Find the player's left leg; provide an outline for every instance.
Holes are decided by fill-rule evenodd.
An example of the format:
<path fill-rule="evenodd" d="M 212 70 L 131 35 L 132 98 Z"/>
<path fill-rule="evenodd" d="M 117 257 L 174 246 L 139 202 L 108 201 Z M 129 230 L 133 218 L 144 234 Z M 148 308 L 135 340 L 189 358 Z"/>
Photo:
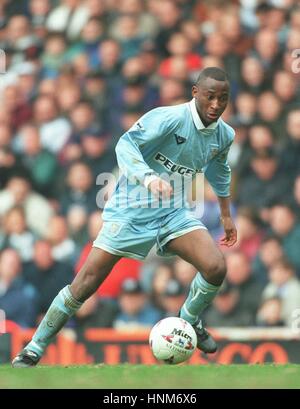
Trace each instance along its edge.
<path fill-rule="evenodd" d="M 193 265 L 199 271 L 192 282 L 189 294 L 180 312 L 180 316 L 185 319 L 193 325 L 198 336 L 198 347 L 206 352 L 215 352 L 217 347 L 215 342 L 203 327 L 200 317 L 205 308 L 210 304 L 216 295 L 226 275 L 226 265 L 224 257 L 206 229 L 197 229 L 174 239 L 169 242 L 167 246 L 168 251 L 176 254 Z"/>
<path fill-rule="evenodd" d="M 109 253 L 102 249 L 93 247 L 80 271 L 76 276 L 71 285 L 68 285 L 61 290 L 54 299 L 51 304 L 43 319 L 40 323 L 31 340 L 19 354 L 13 360 L 12 365 L 17 368 L 34 366 L 39 362 L 47 347 L 56 335 L 87 299 L 93 294 L 108 275 L 115 264 L 119 260 L 120 256 Z"/>

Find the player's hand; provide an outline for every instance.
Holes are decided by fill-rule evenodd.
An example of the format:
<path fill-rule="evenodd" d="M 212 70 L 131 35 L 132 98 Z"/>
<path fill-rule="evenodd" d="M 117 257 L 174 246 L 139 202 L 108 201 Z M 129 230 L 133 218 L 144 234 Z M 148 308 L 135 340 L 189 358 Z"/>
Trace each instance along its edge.
<path fill-rule="evenodd" d="M 151 192 L 157 197 L 162 197 L 163 199 L 167 199 L 171 197 L 173 193 L 173 189 L 171 185 L 169 183 L 158 177 L 152 181 L 149 185 L 148 187 Z"/>
<path fill-rule="evenodd" d="M 231 217 L 227 216 L 228 217 L 221 217 L 221 220 L 224 228 L 225 234 L 225 236 L 220 240 L 220 244 L 229 247 L 233 246 L 237 241 L 237 231 L 233 221 Z"/>

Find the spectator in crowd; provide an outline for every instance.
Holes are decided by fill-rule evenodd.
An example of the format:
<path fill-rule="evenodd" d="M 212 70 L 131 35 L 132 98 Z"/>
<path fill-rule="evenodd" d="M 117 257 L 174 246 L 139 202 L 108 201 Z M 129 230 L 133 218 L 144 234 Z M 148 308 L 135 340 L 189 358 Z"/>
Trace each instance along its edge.
<path fill-rule="evenodd" d="M 10 147 L 10 145 L 12 141 L 12 134 L 11 129 L 8 124 L 2 123 L 0 121 L 0 148 L 3 148 Z"/>
<path fill-rule="evenodd" d="M 2 246 L 4 248 L 11 248 L 16 250 L 21 258 L 22 262 L 27 262 L 32 259 L 33 251 L 33 247 L 35 238 L 32 232 L 28 228 L 26 224 L 25 213 L 23 208 L 17 206 L 12 208 L 4 215 L 4 236 Z"/>
<path fill-rule="evenodd" d="M 262 284 L 266 285 L 268 281 L 268 272 L 276 262 L 284 256 L 284 251 L 282 246 L 281 241 L 277 236 L 273 235 L 269 235 L 262 239 L 261 245 L 252 264 L 253 274 Z"/>
<path fill-rule="evenodd" d="M 117 19 L 115 23 L 116 27 L 115 33 L 113 37 L 120 43 L 121 47 L 121 60 L 124 61 L 139 54 L 141 48 L 145 38 L 139 31 L 139 26 L 137 18 L 135 16 L 127 14 L 121 15 Z"/>
<path fill-rule="evenodd" d="M 45 42 L 45 46 L 43 54 L 41 55 L 42 71 L 42 76 L 45 78 L 54 78 L 58 76 L 59 71 L 67 61 L 67 43 L 65 38 L 63 34 L 59 33 L 52 33 L 47 36 Z"/>
<path fill-rule="evenodd" d="M 290 72 L 281 70 L 283 71 L 277 71 L 274 76 L 273 87 L 274 90 L 284 105 L 284 107 L 287 112 L 291 109 L 295 108 L 297 101 L 297 90 L 295 82 L 293 76 Z"/>
<path fill-rule="evenodd" d="M 33 62 L 23 62 L 16 65 L 12 70 L 17 74 L 18 78 L 18 86 L 20 93 L 20 98 L 26 103 L 31 103 L 36 94 L 36 85 L 37 81 L 38 69 L 37 65 Z"/>
<path fill-rule="evenodd" d="M 68 228 L 66 219 L 62 216 L 55 215 L 50 218 L 48 228 L 48 232 L 46 238 L 52 246 L 52 256 L 54 260 L 60 262 L 65 262 L 74 265 L 76 258 L 75 249 L 76 251 L 76 246 L 73 240 L 69 236 L 68 232 Z"/>
<path fill-rule="evenodd" d="M 97 122 L 95 109 L 94 109 L 93 105 L 87 102 L 82 100 L 74 107 L 70 113 L 72 123 L 73 131 L 69 143 L 75 143 L 80 144 L 83 134 L 87 132 L 92 129 L 96 129 L 100 127 L 100 124 Z"/>
<path fill-rule="evenodd" d="M 50 0 L 30 0 L 29 3 L 30 22 L 34 30 L 36 35 L 39 37 L 41 36 L 41 29 L 44 25 L 45 27 L 46 20 L 51 8 Z M 43 29 L 42 34 L 45 32 Z"/>
<path fill-rule="evenodd" d="M 101 219 L 98 212 L 92 213 L 89 218 L 86 211 L 80 206 L 73 206 L 68 212 L 66 217 L 68 228 L 69 236 L 75 243 L 76 247 L 77 257 L 88 241 L 89 237 L 88 229 L 91 223 L 88 222 L 88 220 L 93 220 L 94 228 L 98 229 L 98 219 Z"/>
<path fill-rule="evenodd" d="M 5 102 L 5 109 L 4 114 L 10 120 L 10 124 L 11 128 L 14 132 L 21 126 L 32 119 L 32 115 L 33 111 L 31 104 L 22 97 L 21 91 L 17 85 L 17 79 L 11 83 L 5 86 L 2 92 L 2 97 Z"/>
<path fill-rule="evenodd" d="M 178 316 L 180 310 L 186 298 L 186 291 L 179 281 L 173 279 L 168 282 L 164 291 L 161 298 L 161 304 L 163 311 L 163 318 L 170 317 Z"/>
<path fill-rule="evenodd" d="M 294 183 L 293 196 L 293 200 L 294 208 L 299 210 L 297 212 L 298 218 L 299 220 L 300 212 L 299 214 L 300 210 L 300 173 L 296 178 Z"/>
<path fill-rule="evenodd" d="M 284 324 L 281 317 L 282 303 L 281 299 L 275 296 L 272 298 L 268 298 L 264 300 L 258 311 L 256 319 L 257 319 L 257 325 L 264 327 L 270 327 L 283 326 Z"/>
<path fill-rule="evenodd" d="M 239 291 L 240 297 L 238 310 L 248 316 L 248 325 L 254 324 L 259 303 L 260 295 L 262 291 L 262 285 L 253 275 L 251 268 L 251 263 L 244 253 L 238 251 L 234 251 L 226 255 L 227 267 L 228 270 L 227 277 L 228 284 L 236 287 Z"/>
<path fill-rule="evenodd" d="M 284 259 L 281 259 L 274 264 L 269 271 L 269 275 L 270 281 L 264 289 L 262 295 L 262 300 L 267 300 L 270 298 L 278 297 L 281 301 L 281 312 L 280 317 L 286 326 L 291 326 L 295 317 L 293 316 L 293 312 L 300 307 L 300 282 L 296 276 L 294 267 L 289 262 Z"/>
<path fill-rule="evenodd" d="M 257 109 L 257 98 L 254 94 L 247 92 L 243 92 L 239 93 L 235 101 L 237 110 L 237 114 L 234 119 L 236 122 L 241 124 L 242 125 L 250 126 L 254 123 L 256 119 Z"/>
<path fill-rule="evenodd" d="M 109 136 L 99 129 L 92 130 L 83 134 L 81 146 L 82 146 L 82 159 L 89 167 L 92 171 L 94 180 L 102 173 L 106 173 L 111 172 L 116 165 L 115 155 L 110 147 L 110 140 Z"/>
<path fill-rule="evenodd" d="M 256 34 L 255 39 L 254 49 L 252 52 L 253 56 L 259 60 L 263 67 L 268 77 L 270 76 L 272 78 L 273 74 L 280 66 L 281 55 L 280 54 L 279 45 L 276 32 L 271 28 L 266 27 L 261 30 Z"/>
<path fill-rule="evenodd" d="M 267 89 L 266 79 L 266 75 L 262 63 L 258 59 L 253 56 L 249 56 L 244 59 L 241 65 L 241 89 L 245 91 L 253 94 L 258 95 Z"/>
<path fill-rule="evenodd" d="M 159 24 L 159 30 L 157 35 L 155 39 L 155 44 L 160 55 L 160 56 L 165 57 L 169 56 L 168 52 L 167 47 L 168 42 L 172 34 L 176 31 L 179 24 L 180 24 L 181 14 L 178 4 L 169 0 L 160 2 L 156 2 L 155 7 L 154 14 L 158 18 Z"/>
<path fill-rule="evenodd" d="M 300 109 L 295 109 L 290 111 L 287 117 L 287 122 L 286 126 L 287 134 L 287 138 L 285 138 L 285 142 L 281 153 L 283 161 L 284 170 L 290 174 L 294 179 L 299 172 L 300 174 L 299 154 L 300 156 Z"/>
<path fill-rule="evenodd" d="M 11 65 L 21 62 L 26 60 L 27 54 L 29 51 L 36 51 L 39 47 L 39 42 L 33 31 L 29 21 L 28 17 L 20 13 L 15 15 L 11 16 L 7 23 L 6 34 L 4 38 L 4 43 L 2 47 L 5 50 L 9 50 L 11 55 Z"/>
<path fill-rule="evenodd" d="M 101 71 L 92 71 L 85 77 L 84 86 L 84 93 L 83 95 L 86 100 L 95 107 L 96 112 L 99 119 L 100 123 L 102 123 L 109 120 L 110 110 L 109 108 L 110 104 L 110 93 L 107 86 L 104 75 Z"/>
<path fill-rule="evenodd" d="M 72 82 L 66 84 L 61 86 L 60 91 L 60 92 L 57 96 L 57 101 L 60 111 L 66 116 L 70 115 L 74 107 L 77 106 L 80 101 L 81 97 L 81 91 L 80 86 L 76 83 L 72 81 Z M 48 80 L 43 80 L 46 81 Z"/>
<path fill-rule="evenodd" d="M 159 68 L 159 73 L 164 77 L 169 77 L 172 61 L 177 57 L 181 57 L 185 64 L 185 71 L 189 74 L 194 71 L 199 72 L 202 66 L 202 60 L 198 53 L 192 53 L 192 45 L 187 37 L 181 32 L 176 32 L 172 34 L 168 42 L 167 47 L 168 51 L 171 56 L 163 60 Z"/>
<path fill-rule="evenodd" d="M 26 222 L 30 230 L 32 230 L 35 234 L 43 236 L 47 230 L 47 225 L 50 218 L 53 213 L 51 206 L 45 198 L 32 190 L 29 180 L 22 176 L 13 176 L 8 182 L 5 189 L 0 191 L 0 215 L 4 215 L 9 209 L 15 206 L 21 206 L 25 210 Z"/>
<path fill-rule="evenodd" d="M 55 197 L 56 180 L 59 170 L 58 164 L 54 154 L 43 148 L 41 144 L 40 135 L 37 127 L 29 124 L 22 127 L 20 135 L 21 139 L 21 143 L 23 148 L 21 156 L 22 163 L 28 170 L 35 190 L 47 197 Z"/>
<path fill-rule="evenodd" d="M 152 327 L 160 318 L 160 313 L 155 308 L 148 304 L 147 296 L 142 289 L 138 281 L 130 279 L 128 279 L 123 282 L 121 293 L 119 298 L 120 312 L 117 316 L 113 324 L 113 327 L 119 330 L 140 330 Z"/>
<path fill-rule="evenodd" d="M 115 319 L 116 319 L 118 312 L 118 307 L 115 301 L 109 300 L 104 300 L 96 294 L 93 294 L 89 299 L 85 301 L 81 308 L 77 311 L 76 316 L 76 321 L 77 325 L 76 329 L 79 337 L 79 342 L 84 339 L 84 333 L 87 329 L 92 328 L 111 328 Z"/>
<path fill-rule="evenodd" d="M 84 162 L 79 161 L 72 164 L 69 169 L 67 174 L 66 189 L 62 195 L 60 202 L 61 204 L 61 214 L 66 215 L 71 208 L 75 205 L 79 205 L 84 208 L 88 215 L 97 209 L 96 198 L 96 189 L 94 183 L 93 176 L 91 170 Z"/>
<path fill-rule="evenodd" d="M 260 211 L 273 205 L 283 198 L 289 197 L 291 190 L 290 185 L 291 181 L 287 179 L 287 175 L 280 170 L 278 154 L 269 149 L 261 152 L 257 152 L 252 158 L 250 162 L 251 169 L 251 173 L 241 181 L 238 188 L 239 204 L 245 206 L 252 206 Z"/>
<path fill-rule="evenodd" d="M 225 40 L 229 45 L 230 52 L 233 52 L 241 57 L 245 57 L 253 45 L 253 40 L 252 36 L 245 34 L 242 29 L 241 24 L 240 18 L 237 10 L 226 13 L 222 13 L 219 23 L 220 25 L 219 29 Z"/>
<path fill-rule="evenodd" d="M 33 327 L 36 322 L 38 311 L 38 294 L 34 287 L 24 280 L 22 276 L 22 267 L 20 258 L 16 250 L 10 249 L 9 248 L 0 252 L 0 309 L 4 310 L 6 315 L 6 319 L 11 320 L 23 327 Z"/>
<path fill-rule="evenodd" d="M 212 305 L 204 314 L 204 319 L 208 322 L 210 326 L 215 327 L 234 327 L 238 326 L 242 327 L 246 326 L 250 326 L 254 324 L 254 317 L 252 313 L 248 310 L 240 307 L 241 294 L 238 287 L 232 285 L 225 281 L 214 300 Z"/>
<path fill-rule="evenodd" d="M 159 98 L 159 104 L 163 106 L 166 105 L 175 105 L 178 103 L 186 102 L 187 100 L 186 95 L 186 91 L 184 83 L 182 81 L 170 78 L 171 79 L 167 79 L 161 84 Z"/>
<path fill-rule="evenodd" d="M 153 37 L 157 33 L 158 27 L 157 21 L 155 17 L 144 10 L 148 4 L 144 4 L 141 0 L 122 0 L 116 5 L 115 12 L 119 15 L 124 15 L 128 14 L 132 16 L 136 19 L 138 23 L 139 33 L 145 36 L 149 36 Z M 116 32 L 118 27 L 117 24 L 113 24 L 112 28 L 108 32 L 113 36 L 114 32 Z"/>
<path fill-rule="evenodd" d="M 121 48 L 119 43 L 111 38 L 107 38 L 101 43 L 98 48 L 98 60 L 100 64 L 100 68 L 104 75 L 110 85 L 116 81 L 118 84 L 118 77 L 120 72 L 121 66 Z"/>
<path fill-rule="evenodd" d="M 157 265 L 153 272 L 152 279 L 150 282 L 150 288 L 146 288 L 150 294 L 151 303 L 160 310 L 163 310 L 162 299 L 169 281 L 173 278 L 173 270 L 171 265 L 167 264 L 161 264 Z M 145 268 L 142 272 L 143 272 L 145 276 Z M 146 281 L 144 276 L 144 282 Z"/>
<path fill-rule="evenodd" d="M 98 60 L 97 55 L 99 45 L 104 39 L 104 31 L 105 29 L 103 21 L 97 17 L 90 17 L 86 24 L 83 28 L 81 32 L 79 42 L 73 47 L 78 49 L 87 55 L 88 63 L 89 63 L 89 67 L 97 69 Z"/>
<path fill-rule="evenodd" d="M 271 209 L 270 218 L 270 225 L 273 232 L 275 234 L 281 239 L 282 244 L 286 258 L 293 264 L 299 274 L 300 274 L 300 267 L 299 248 L 298 244 L 300 239 L 300 225 L 297 219 L 294 211 L 289 205 L 283 204 L 277 204 Z"/>
<path fill-rule="evenodd" d="M 257 110 L 260 122 L 264 125 L 268 127 L 274 135 L 276 140 L 277 141 L 282 144 L 285 138 L 285 116 L 283 112 L 283 105 L 281 101 L 277 95 L 272 91 L 269 90 L 264 92 L 258 96 L 257 105 Z"/>
<path fill-rule="evenodd" d="M 26 280 L 35 287 L 39 294 L 39 306 L 38 313 L 43 314 L 46 312 L 50 305 L 54 296 L 62 286 L 65 286 L 71 282 L 73 278 L 73 270 L 69 264 L 55 261 L 52 255 L 52 250 L 51 245 L 48 241 L 42 240 L 35 241 L 33 258 L 32 262 L 28 263 L 24 267 L 23 275 Z"/>
<path fill-rule="evenodd" d="M 76 39 L 87 21 L 89 16 L 89 10 L 81 1 L 77 0 L 62 0 L 55 8 L 51 10 L 47 19 L 46 24 L 48 30 L 51 31 L 66 32 L 68 39 L 72 40 Z"/>
<path fill-rule="evenodd" d="M 270 150 L 275 150 L 275 139 L 270 129 L 263 125 L 252 125 L 248 130 L 248 139 L 244 145 L 243 150 L 240 156 L 236 167 L 236 171 L 240 178 L 245 178 L 251 171 L 251 166 L 250 162 L 255 155 L 263 155 L 265 151 Z"/>
<path fill-rule="evenodd" d="M 236 220 L 236 225 L 239 233 L 237 242 L 234 248 L 241 251 L 251 260 L 254 258 L 259 250 L 263 236 L 260 219 L 256 213 L 253 209 L 245 207 L 246 208 L 240 207 L 238 210 Z"/>
<path fill-rule="evenodd" d="M 0 147 L 0 188 L 4 188 L 9 180 L 16 174 L 26 174 L 27 170 L 20 162 L 18 155 L 15 154 L 9 146 Z"/>
<path fill-rule="evenodd" d="M 71 126 L 68 120 L 60 116 L 56 102 L 50 95 L 40 95 L 35 101 L 33 107 L 33 120 L 38 127 L 40 132 L 41 143 L 44 148 L 56 154 L 59 154 L 69 139 L 71 132 Z"/>

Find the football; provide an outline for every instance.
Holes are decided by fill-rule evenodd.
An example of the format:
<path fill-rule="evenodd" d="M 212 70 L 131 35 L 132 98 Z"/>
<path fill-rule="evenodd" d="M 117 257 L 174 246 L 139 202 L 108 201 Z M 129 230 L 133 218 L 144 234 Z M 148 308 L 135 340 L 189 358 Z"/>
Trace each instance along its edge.
<path fill-rule="evenodd" d="M 190 323 L 181 318 L 175 317 L 168 317 L 158 322 L 152 329 L 149 336 L 149 343 L 153 354 L 157 360 L 162 361 L 168 364 L 177 364 L 185 361 L 190 358 L 195 350 L 197 343 L 196 333 Z"/>

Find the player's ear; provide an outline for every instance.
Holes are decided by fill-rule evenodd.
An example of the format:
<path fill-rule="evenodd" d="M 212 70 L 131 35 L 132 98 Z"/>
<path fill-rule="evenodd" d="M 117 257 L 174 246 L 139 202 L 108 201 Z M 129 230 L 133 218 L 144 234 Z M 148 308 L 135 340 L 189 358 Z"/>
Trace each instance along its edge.
<path fill-rule="evenodd" d="M 197 95 L 198 91 L 198 89 L 196 85 L 193 85 L 192 88 L 192 94 L 193 98 Z"/>

